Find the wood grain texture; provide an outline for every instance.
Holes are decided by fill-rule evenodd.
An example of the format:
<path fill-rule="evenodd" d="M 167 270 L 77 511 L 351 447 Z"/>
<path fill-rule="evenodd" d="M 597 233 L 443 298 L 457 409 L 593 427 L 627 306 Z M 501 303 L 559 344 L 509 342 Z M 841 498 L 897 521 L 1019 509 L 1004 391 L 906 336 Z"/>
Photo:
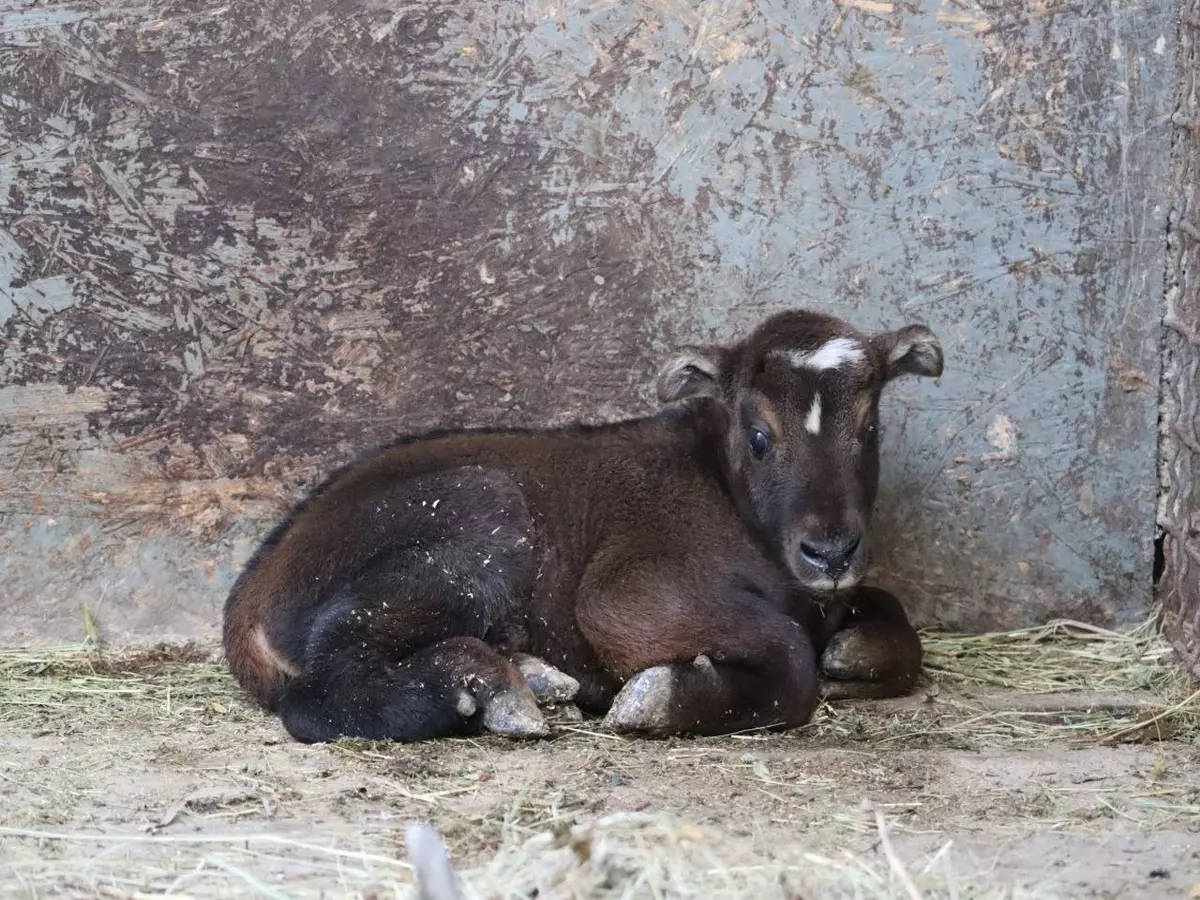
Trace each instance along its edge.
<path fill-rule="evenodd" d="M 1196 678 L 1200 680 L 1200 505 L 1197 500 L 1200 489 L 1200 2 L 1183 2 L 1180 19 L 1177 102 L 1172 121 L 1175 127 L 1166 301 L 1164 319 L 1162 395 L 1160 425 L 1160 496 L 1158 518 L 1163 544 L 1163 570 L 1157 587 L 1163 606 L 1165 630 L 1179 654 Z"/>

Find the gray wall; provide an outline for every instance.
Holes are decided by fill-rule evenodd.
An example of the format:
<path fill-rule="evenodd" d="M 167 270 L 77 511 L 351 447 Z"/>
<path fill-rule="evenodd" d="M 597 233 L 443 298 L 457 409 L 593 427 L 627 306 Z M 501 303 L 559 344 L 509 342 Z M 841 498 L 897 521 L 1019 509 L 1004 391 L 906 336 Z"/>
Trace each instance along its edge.
<path fill-rule="evenodd" d="M 924 321 L 943 337 L 948 369 L 938 383 L 901 383 L 889 391 L 877 581 L 896 590 L 919 620 L 979 629 L 1069 615 L 1107 624 L 1144 617 L 1150 600 L 1155 488 L 1155 422 L 1176 40 L 1176 4 L 910 2 L 391 2 L 152 3 L 143 6 L 7 6 L 0 18 L 0 507 L 0 607 L 7 641 L 77 638 L 84 602 L 115 640 L 214 636 L 225 591 L 256 539 L 306 484 L 359 448 L 406 430 L 441 424 L 606 419 L 648 410 L 655 361 L 674 343 L 739 334 L 772 311 L 803 304 L 845 315 L 866 329 Z"/>

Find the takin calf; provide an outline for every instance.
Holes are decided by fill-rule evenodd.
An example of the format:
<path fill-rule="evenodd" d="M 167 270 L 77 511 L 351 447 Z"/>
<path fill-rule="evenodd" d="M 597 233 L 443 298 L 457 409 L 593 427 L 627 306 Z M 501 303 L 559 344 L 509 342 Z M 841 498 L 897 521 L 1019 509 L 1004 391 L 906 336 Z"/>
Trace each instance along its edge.
<path fill-rule="evenodd" d="M 835 317 L 797 310 L 771 317 L 740 344 L 689 348 L 663 365 L 657 379 L 660 413 L 614 424 L 538 431 L 464 430 L 404 438 L 329 476 L 263 543 L 235 584 L 225 607 L 224 646 L 233 675 L 302 742 L 351 737 L 408 741 L 485 731 L 525 737 L 547 733 L 540 704 L 572 701 L 616 729 L 660 735 L 726 733 L 753 727 L 802 725 L 810 718 L 823 687 L 828 697 L 884 697 L 906 693 L 920 673 L 921 643 L 896 598 L 878 589 L 857 588 L 867 566 L 867 538 L 879 476 L 878 404 L 884 384 L 901 375 L 939 376 L 943 363 L 941 345 L 923 325 L 867 336 Z"/>

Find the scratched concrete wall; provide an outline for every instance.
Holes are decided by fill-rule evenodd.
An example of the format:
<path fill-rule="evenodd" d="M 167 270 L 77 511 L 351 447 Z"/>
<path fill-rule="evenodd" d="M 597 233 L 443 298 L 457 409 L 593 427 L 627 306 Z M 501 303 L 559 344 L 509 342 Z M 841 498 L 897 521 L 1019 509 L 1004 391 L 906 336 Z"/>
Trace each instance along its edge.
<path fill-rule="evenodd" d="M 1129 4 L 1009 0 L 757 0 L 751 3 L 575 0 L 401 3 L 397 0 L 79 3 L 0 7 L 0 630 L 8 641 L 76 639 L 84 603 L 114 641 L 215 636 L 224 592 L 256 540 L 301 489 L 356 449 L 405 430 L 440 424 L 604 419 L 648 410 L 654 364 L 674 342 L 738 333 L 771 311 L 802 303 L 849 316 L 868 329 L 924 320 L 943 336 L 949 362 L 941 382 L 899 384 L 889 393 L 877 581 L 898 590 L 918 619 L 969 628 L 1013 625 L 1065 614 L 1105 623 L 1142 617 L 1150 600 L 1155 487 L 1155 416 L 1177 10 L 1174 0 Z"/>

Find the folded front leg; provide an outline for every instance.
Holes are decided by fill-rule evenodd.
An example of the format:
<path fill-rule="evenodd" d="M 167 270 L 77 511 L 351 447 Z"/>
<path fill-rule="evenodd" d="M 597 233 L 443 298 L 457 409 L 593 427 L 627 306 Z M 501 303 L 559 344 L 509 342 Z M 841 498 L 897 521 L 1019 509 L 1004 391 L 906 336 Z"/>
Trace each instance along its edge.
<path fill-rule="evenodd" d="M 821 652 L 821 694 L 826 699 L 877 699 L 901 696 L 910 692 L 919 679 L 922 667 L 923 651 L 919 636 L 911 624 L 900 602 L 891 594 L 879 588 L 861 588 L 846 606 L 843 618 Z"/>
<path fill-rule="evenodd" d="M 641 572 L 624 570 L 617 578 L 591 573 L 580 590 L 577 612 L 580 628 L 606 666 L 626 682 L 612 704 L 605 722 L 616 730 L 660 734 L 722 734 L 759 727 L 795 727 L 808 721 L 817 703 L 817 671 L 814 648 L 804 628 L 758 595 L 731 590 L 720 594 L 684 576 L 672 578 L 660 561 Z"/>

